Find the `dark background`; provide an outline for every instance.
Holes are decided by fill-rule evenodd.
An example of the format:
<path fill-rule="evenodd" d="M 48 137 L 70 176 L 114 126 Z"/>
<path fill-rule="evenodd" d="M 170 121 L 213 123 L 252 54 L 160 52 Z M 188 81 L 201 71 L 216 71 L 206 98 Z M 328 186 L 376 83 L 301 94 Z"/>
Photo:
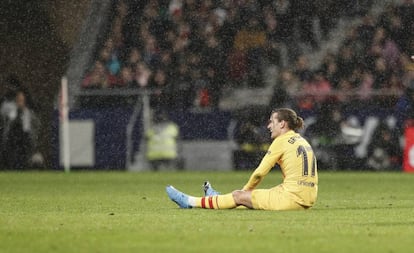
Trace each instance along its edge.
<path fill-rule="evenodd" d="M 51 158 L 51 150 L 50 139 L 53 113 L 56 97 L 59 90 L 60 80 L 67 68 L 70 51 L 76 41 L 85 16 L 88 12 L 90 0 L 36 0 L 32 1 L 12 0 L 2 0 L 0 6 L 0 97 L 4 94 L 10 84 L 8 80 L 12 77 L 18 80 L 28 93 L 31 106 L 40 118 L 42 125 L 39 140 L 42 152 L 46 160 L 46 166 L 50 168 Z"/>

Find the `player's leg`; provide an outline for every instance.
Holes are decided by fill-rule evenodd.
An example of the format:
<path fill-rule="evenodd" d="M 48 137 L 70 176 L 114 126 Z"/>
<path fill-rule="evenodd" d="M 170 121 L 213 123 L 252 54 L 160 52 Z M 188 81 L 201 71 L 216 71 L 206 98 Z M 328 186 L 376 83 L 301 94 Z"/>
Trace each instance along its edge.
<path fill-rule="evenodd" d="M 205 181 L 203 184 L 203 189 L 205 196 L 211 196 L 220 195 L 220 192 L 219 192 L 215 190 L 214 190 L 209 181 Z"/>
<path fill-rule="evenodd" d="M 181 192 L 171 186 L 167 186 L 166 190 L 169 197 L 173 201 L 182 208 L 195 208 L 218 209 L 231 209 L 237 206 L 233 198 L 233 194 L 228 194 L 211 196 L 197 197 L 191 196 Z"/>
<path fill-rule="evenodd" d="M 242 190 L 237 190 L 233 192 L 232 191 L 233 198 L 236 203 L 238 209 L 239 208 L 252 208 L 251 197 L 251 192 L 241 191 Z M 203 189 L 205 194 L 205 197 L 220 195 L 220 192 L 214 190 L 209 181 L 205 181 L 203 185 Z"/>
<path fill-rule="evenodd" d="M 249 208 L 255 208 L 253 207 L 252 198 L 252 193 L 251 191 L 237 190 L 232 193 L 233 195 L 233 197 L 237 205 L 241 205 L 246 207 Z"/>
<path fill-rule="evenodd" d="M 259 189 L 251 191 L 251 201 L 253 209 L 270 210 L 303 210 L 307 208 L 303 206 L 294 201 L 291 195 L 287 192 L 279 185 L 270 189 Z"/>

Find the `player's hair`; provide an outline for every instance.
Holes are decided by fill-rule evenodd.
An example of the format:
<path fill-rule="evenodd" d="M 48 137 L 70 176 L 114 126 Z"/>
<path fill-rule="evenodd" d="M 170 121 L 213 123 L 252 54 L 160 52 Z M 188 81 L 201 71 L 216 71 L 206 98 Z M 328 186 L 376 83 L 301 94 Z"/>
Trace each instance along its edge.
<path fill-rule="evenodd" d="M 283 120 L 287 122 L 289 128 L 295 131 L 297 131 L 303 128 L 304 126 L 304 121 L 302 117 L 298 116 L 296 112 L 294 110 L 287 108 L 278 108 L 272 110 L 272 114 L 275 113 L 277 113 L 277 117 L 280 121 Z"/>

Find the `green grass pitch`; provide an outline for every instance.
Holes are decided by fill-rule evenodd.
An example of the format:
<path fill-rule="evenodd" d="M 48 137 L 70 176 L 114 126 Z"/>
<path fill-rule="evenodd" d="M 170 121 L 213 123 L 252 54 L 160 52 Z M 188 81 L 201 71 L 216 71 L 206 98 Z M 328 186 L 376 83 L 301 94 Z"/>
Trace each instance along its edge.
<path fill-rule="evenodd" d="M 201 184 L 207 178 L 218 191 L 227 192 L 242 187 L 248 178 L 249 172 L 146 172 L 138 173 L 116 172 L 74 172 L 70 173 L 52 172 L 0 172 L 0 252 L 160 252 L 333 252 L 412 252 L 414 245 L 414 174 L 397 173 L 329 172 L 320 171 L 319 197 L 317 204 L 311 210 L 278 212 L 235 209 L 224 210 L 180 209 L 166 196 L 165 187 L 168 183 L 192 195 L 202 195 Z M 260 186 L 267 187 L 278 184 L 281 180 L 280 172 L 271 172 Z"/>

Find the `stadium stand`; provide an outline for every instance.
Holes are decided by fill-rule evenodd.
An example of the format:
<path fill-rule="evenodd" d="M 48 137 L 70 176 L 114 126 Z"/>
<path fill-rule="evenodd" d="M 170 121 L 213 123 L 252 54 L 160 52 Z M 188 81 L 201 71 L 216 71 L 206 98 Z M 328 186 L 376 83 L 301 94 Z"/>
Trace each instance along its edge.
<path fill-rule="evenodd" d="M 413 64 L 409 57 L 413 54 L 413 29 L 410 15 L 413 11 L 413 1 L 401 1 L 397 3 L 362 1 L 324 1 L 326 9 L 321 8 L 321 1 L 266 1 L 186 1 L 174 0 L 170 1 L 152 0 L 144 1 L 121 0 L 117 1 L 105 1 L 107 9 L 95 7 L 96 17 L 107 18 L 105 22 L 97 18 L 89 21 L 87 27 L 100 26 L 101 35 L 89 38 L 95 46 L 76 55 L 87 55 L 89 65 L 72 64 L 77 67 L 78 78 L 70 87 L 76 96 L 73 101 L 78 108 L 92 108 L 128 104 L 132 106 L 136 101 L 134 96 L 149 90 L 152 109 L 168 109 L 173 118 L 180 119 L 182 124 L 190 124 L 183 118 L 196 113 L 214 114 L 218 110 L 232 113 L 247 106 L 289 106 L 297 108 L 310 124 L 315 121 L 323 106 L 331 103 L 338 105 L 348 124 L 363 130 L 363 135 L 371 136 L 376 127 L 367 127 L 365 123 L 374 115 L 378 121 L 375 125 L 386 120 L 401 133 L 401 124 L 396 126 L 392 118 L 394 106 L 405 90 L 412 78 Z M 95 62 L 102 63 L 110 77 L 109 85 L 86 85 L 90 80 L 89 70 L 95 66 Z M 369 139 L 359 141 L 355 147 L 357 157 L 365 161 Z M 232 130 L 233 118 L 229 121 L 227 137 L 233 142 Z M 189 126 L 188 139 L 197 139 L 197 133 L 192 134 Z M 81 66 L 83 83 L 79 78 Z M 222 139 L 203 136 L 207 139 Z"/>

